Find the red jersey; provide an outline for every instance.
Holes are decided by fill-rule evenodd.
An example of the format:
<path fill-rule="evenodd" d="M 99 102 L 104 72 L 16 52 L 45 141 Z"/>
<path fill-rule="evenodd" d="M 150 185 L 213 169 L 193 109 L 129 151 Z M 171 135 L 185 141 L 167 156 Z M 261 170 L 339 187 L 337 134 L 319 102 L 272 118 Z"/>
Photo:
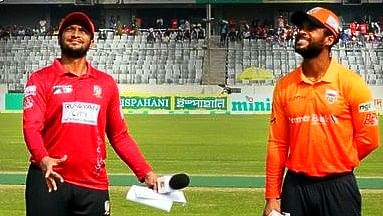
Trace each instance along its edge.
<path fill-rule="evenodd" d="M 172 19 L 171 21 L 170 28 L 173 29 L 177 29 L 178 27 L 178 19 L 174 18 L 176 19 Z"/>
<path fill-rule="evenodd" d="M 39 164 L 43 157 L 48 156 L 56 158 L 60 158 L 67 154 L 68 159 L 53 169 L 61 174 L 66 182 L 88 188 L 104 190 L 108 190 L 108 179 L 105 164 L 106 154 L 105 135 L 114 149 L 120 157 L 132 170 L 141 182 L 152 169 L 145 160 L 133 138 L 129 134 L 120 107 L 120 99 L 117 85 L 111 76 L 94 68 L 88 62 L 86 74 L 79 76 L 73 74 L 65 70 L 58 59 L 54 59 L 53 64 L 37 71 L 32 74 L 27 83 L 24 94 L 23 131 L 26 144 L 31 155 L 32 163 Z"/>
<path fill-rule="evenodd" d="M 361 34 L 365 35 L 366 34 L 367 34 L 368 29 L 368 25 L 365 23 L 363 23 L 359 25 L 359 27 Z"/>
<path fill-rule="evenodd" d="M 356 31 L 358 26 L 356 22 L 352 22 L 351 24 L 350 22 L 350 30 L 352 35 L 355 35 Z"/>

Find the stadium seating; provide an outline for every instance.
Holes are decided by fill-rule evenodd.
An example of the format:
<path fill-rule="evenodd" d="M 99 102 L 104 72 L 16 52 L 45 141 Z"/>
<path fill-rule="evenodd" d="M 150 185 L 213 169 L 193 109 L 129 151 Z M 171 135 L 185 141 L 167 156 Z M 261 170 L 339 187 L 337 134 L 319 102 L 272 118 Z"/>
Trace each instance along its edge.
<path fill-rule="evenodd" d="M 177 42 L 173 39 L 168 42 L 156 42 L 150 43 L 146 41 L 146 35 L 130 36 L 115 36 L 109 33 L 106 40 L 98 39 L 88 54 L 88 59 L 92 62 L 94 66 L 111 74 L 119 83 L 126 84 L 162 84 L 166 83 L 177 84 L 198 84 L 201 82 L 203 61 L 205 54 L 205 50 L 201 48 L 205 41 L 187 41 Z M 7 41 L 3 40 L 0 41 L 0 82 L 10 84 L 12 88 L 22 89 L 29 74 L 33 71 L 50 63 L 54 57 L 60 56 L 60 50 L 58 45 L 56 36 L 29 36 L 27 37 L 15 37 Z"/>
<path fill-rule="evenodd" d="M 275 80 L 282 76 L 293 69 L 300 64 L 302 57 L 294 51 L 293 47 L 288 47 L 275 43 L 264 40 L 245 40 L 242 42 L 235 41 L 228 44 L 227 64 L 227 69 L 228 79 L 233 80 L 245 69 L 248 67 L 253 67 L 266 69 L 272 71 L 274 75 L 274 80 L 262 81 L 250 81 L 246 80 L 237 82 L 244 84 L 271 85 L 275 83 Z M 383 48 L 365 47 L 346 47 L 333 46 L 332 53 L 333 57 L 343 64 L 361 75 L 366 80 L 369 85 L 383 85 Z"/>
<path fill-rule="evenodd" d="M 108 33 L 107 39 L 97 39 L 87 56 L 95 67 L 111 74 L 118 83 L 125 84 L 202 84 L 206 54 L 205 40 L 190 40 L 178 41 L 171 39 L 166 42 L 161 41 L 147 42 L 145 33 L 135 36 L 118 36 Z M 252 40 L 228 42 L 226 49 L 226 71 L 228 82 L 232 84 L 267 85 L 273 85 L 277 79 L 296 67 L 301 62 L 301 57 L 295 53 L 292 47 L 288 47 L 264 40 Z M 0 83 L 7 83 L 10 90 L 22 90 L 30 73 L 35 70 L 51 63 L 53 58 L 60 56 L 60 51 L 56 36 L 18 36 L 5 40 L 0 40 Z M 349 67 L 363 76 L 369 85 L 383 85 L 383 49 L 374 47 L 356 48 L 333 47 L 333 56 L 343 64 Z M 261 81 L 237 80 L 238 74 L 248 67 L 254 67 L 266 69 L 272 71 L 274 75 L 274 80 Z"/>

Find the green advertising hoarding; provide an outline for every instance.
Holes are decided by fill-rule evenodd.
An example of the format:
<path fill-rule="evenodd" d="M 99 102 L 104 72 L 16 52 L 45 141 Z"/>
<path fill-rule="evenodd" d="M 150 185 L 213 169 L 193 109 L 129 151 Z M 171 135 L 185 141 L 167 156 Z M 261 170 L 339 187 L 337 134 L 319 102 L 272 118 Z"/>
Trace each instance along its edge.
<path fill-rule="evenodd" d="M 175 96 L 175 104 L 174 110 L 211 110 L 224 111 L 228 110 L 227 104 L 227 97 L 204 96 L 184 96 L 186 97 Z"/>
<path fill-rule="evenodd" d="M 228 97 L 220 95 L 194 95 L 190 96 L 170 95 L 161 96 L 151 95 L 129 94 L 122 94 L 120 102 L 124 113 L 168 113 L 197 113 L 204 114 L 202 113 L 220 112 L 224 112 L 224 113 L 228 111 Z"/>
<path fill-rule="evenodd" d="M 120 98 L 120 102 L 123 110 L 124 109 L 132 109 L 136 110 L 140 109 L 157 110 L 170 110 L 171 108 L 171 97 L 169 96 L 121 96 Z"/>
<path fill-rule="evenodd" d="M 228 100 L 227 96 L 218 95 L 218 96 L 211 95 L 207 96 L 206 95 L 186 96 L 166 95 L 162 96 L 152 95 L 141 95 L 137 94 L 133 95 L 124 94 L 120 96 L 120 103 L 123 110 L 136 111 L 139 113 L 142 111 L 147 113 L 149 111 L 158 111 L 166 113 L 169 113 L 173 111 L 194 111 L 198 112 L 209 111 L 228 111 Z M 5 111 L 21 111 L 23 108 L 23 93 L 6 93 L 5 96 Z"/>
<path fill-rule="evenodd" d="M 23 110 L 23 94 L 21 93 L 9 93 L 5 94 L 5 110 L 11 111 L 14 110 Z"/>

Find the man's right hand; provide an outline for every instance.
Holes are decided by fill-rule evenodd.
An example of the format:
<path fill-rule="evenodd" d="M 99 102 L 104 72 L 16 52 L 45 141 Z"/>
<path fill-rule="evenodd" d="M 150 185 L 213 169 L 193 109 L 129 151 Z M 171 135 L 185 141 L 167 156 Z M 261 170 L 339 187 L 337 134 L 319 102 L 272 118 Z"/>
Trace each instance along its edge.
<path fill-rule="evenodd" d="M 157 175 L 152 171 L 150 171 L 145 177 L 145 183 L 148 187 L 153 189 L 153 190 L 157 192 L 158 188 L 157 187 Z"/>
<path fill-rule="evenodd" d="M 52 190 L 56 191 L 57 189 L 56 179 L 57 179 L 61 182 L 64 182 L 64 180 L 62 176 L 58 173 L 53 170 L 53 167 L 58 165 L 66 161 L 67 159 L 67 155 L 62 156 L 64 157 L 58 158 L 54 158 L 47 156 L 44 157 L 40 162 L 40 167 L 42 170 L 44 174 L 45 180 L 47 184 L 48 188 L 48 191 L 51 192 Z"/>
<path fill-rule="evenodd" d="M 274 198 L 275 199 L 266 199 L 266 202 L 263 214 L 263 216 L 269 216 L 269 215 L 272 211 L 273 210 L 278 211 L 276 212 L 280 212 L 281 211 L 280 206 L 280 202 L 279 200 Z"/>

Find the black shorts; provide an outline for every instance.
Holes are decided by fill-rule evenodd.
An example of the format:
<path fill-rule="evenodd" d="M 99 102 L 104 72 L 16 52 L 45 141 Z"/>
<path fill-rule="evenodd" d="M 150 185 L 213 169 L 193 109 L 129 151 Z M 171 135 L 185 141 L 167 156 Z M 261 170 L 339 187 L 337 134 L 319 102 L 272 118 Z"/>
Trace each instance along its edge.
<path fill-rule="evenodd" d="M 57 182 L 57 190 L 55 191 L 49 192 L 41 169 L 34 165 L 29 166 L 26 182 L 26 189 L 25 193 L 26 205 L 26 216 L 74 216 L 78 215 L 95 216 L 106 216 L 110 215 L 110 209 L 109 194 L 107 190 L 97 190 L 80 187 L 70 184 Z"/>
<path fill-rule="evenodd" d="M 284 180 L 281 199 L 281 208 L 282 212 L 290 213 L 291 216 L 361 216 L 361 195 L 354 175 L 352 172 L 333 175 L 321 178 L 311 177 L 289 171 L 288 171 Z"/>

